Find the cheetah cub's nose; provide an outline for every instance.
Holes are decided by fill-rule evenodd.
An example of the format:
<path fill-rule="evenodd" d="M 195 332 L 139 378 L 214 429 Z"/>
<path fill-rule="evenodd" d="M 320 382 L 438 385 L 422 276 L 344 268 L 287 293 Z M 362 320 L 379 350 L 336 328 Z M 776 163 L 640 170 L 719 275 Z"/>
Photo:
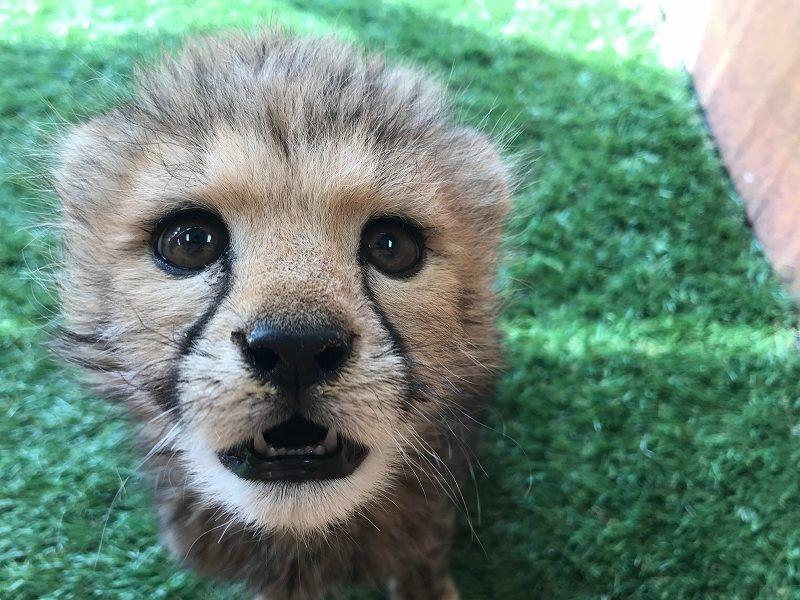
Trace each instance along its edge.
<path fill-rule="evenodd" d="M 259 323 L 246 333 L 238 332 L 233 334 L 234 339 L 238 339 L 246 360 L 258 375 L 289 391 L 307 387 L 336 375 L 343 367 L 351 353 L 353 336 L 336 326 L 328 325 L 317 327 L 281 328 L 269 323 Z"/>

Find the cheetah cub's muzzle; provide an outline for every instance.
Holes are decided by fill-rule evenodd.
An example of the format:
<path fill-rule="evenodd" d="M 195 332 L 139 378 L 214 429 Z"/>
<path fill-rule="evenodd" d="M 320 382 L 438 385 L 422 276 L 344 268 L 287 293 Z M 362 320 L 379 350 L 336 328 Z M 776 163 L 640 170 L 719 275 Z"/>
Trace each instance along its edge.
<path fill-rule="evenodd" d="M 311 421 L 296 412 L 291 417 L 255 435 L 253 439 L 219 453 L 222 464 L 240 477 L 256 481 L 296 481 L 334 479 L 349 476 L 360 466 L 369 451 L 364 446 L 336 432 L 333 426 Z M 322 380 L 336 377 L 350 355 L 354 336 L 332 326 L 310 329 L 286 331 L 261 322 L 248 333 L 234 332 L 231 337 L 240 345 L 247 361 L 258 375 L 279 385 L 288 393 L 296 395 Z"/>
<path fill-rule="evenodd" d="M 274 427 L 265 430 L 251 441 L 220 453 L 220 459 L 225 466 L 241 478 L 257 481 L 299 481 L 332 479 L 346 477 L 354 472 L 369 452 L 364 446 L 337 434 L 333 428 L 320 425 L 296 415 Z"/>

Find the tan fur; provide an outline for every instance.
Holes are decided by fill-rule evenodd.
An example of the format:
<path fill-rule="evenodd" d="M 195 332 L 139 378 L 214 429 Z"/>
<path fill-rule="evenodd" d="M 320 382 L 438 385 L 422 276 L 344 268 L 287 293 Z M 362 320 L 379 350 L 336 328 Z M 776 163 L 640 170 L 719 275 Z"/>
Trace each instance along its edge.
<path fill-rule="evenodd" d="M 453 507 L 473 445 L 475 415 L 492 391 L 498 361 L 491 282 L 496 266 L 498 238 L 508 199 L 506 170 L 487 137 L 451 121 L 438 84 L 412 69 L 387 66 L 335 41 L 298 39 L 271 32 L 255 38 L 231 37 L 198 41 L 158 67 L 138 74 L 134 101 L 75 128 L 62 147 L 54 184 L 63 204 L 65 263 L 62 280 L 66 349 L 74 361 L 88 368 L 104 394 L 124 400 L 142 424 L 142 438 L 155 473 L 166 538 L 177 557 L 212 575 L 242 579 L 271 598 L 316 598 L 339 584 L 395 580 L 393 598 L 456 598 L 446 568 Z M 320 386 L 304 408 L 371 449 L 365 463 L 347 479 L 288 485 L 256 483 L 239 479 L 220 465 L 216 452 L 249 438 L 281 414 L 276 389 L 251 377 L 230 334 L 265 315 L 286 323 L 332 315 L 357 335 L 358 353 L 337 381 Z M 170 278 L 152 261 L 151 239 L 156 219 L 189 202 L 213 208 L 227 220 L 234 257 L 228 274 L 218 263 L 193 278 Z M 422 270 L 410 279 L 392 279 L 357 261 L 361 230 L 370 219 L 382 215 L 409 217 L 427 229 L 428 254 Z M 175 409 L 164 411 L 166 396 L 175 401 Z M 201 332 L 186 348 L 187 335 Z"/>

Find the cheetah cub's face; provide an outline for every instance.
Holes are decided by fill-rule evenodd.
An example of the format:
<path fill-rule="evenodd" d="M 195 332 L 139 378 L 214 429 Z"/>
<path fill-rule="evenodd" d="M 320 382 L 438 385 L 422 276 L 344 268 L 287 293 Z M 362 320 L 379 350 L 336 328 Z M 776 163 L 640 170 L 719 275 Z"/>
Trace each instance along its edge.
<path fill-rule="evenodd" d="M 460 429 L 491 385 L 496 349 L 490 284 L 496 261 L 496 246 L 507 195 L 505 170 L 486 138 L 451 122 L 437 86 L 413 70 L 389 67 L 333 42 L 273 37 L 257 40 L 235 38 L 197 43 L 155 69 L 138 74 L 133 101 L 75 128 L 62 147 L 55 185 L 63 205 L 65 257 L 62 292 L 68 347 L 73 358 L 91 371 L 104 394 L 122 399 L 139 419 L 150 454 L 168 454 L 193 494 L 244 521 L 261 528 L 307 531 L 344 520 L 361 506 L 386 496 L 401 472 L 432 468 L 438 437 Z"/>

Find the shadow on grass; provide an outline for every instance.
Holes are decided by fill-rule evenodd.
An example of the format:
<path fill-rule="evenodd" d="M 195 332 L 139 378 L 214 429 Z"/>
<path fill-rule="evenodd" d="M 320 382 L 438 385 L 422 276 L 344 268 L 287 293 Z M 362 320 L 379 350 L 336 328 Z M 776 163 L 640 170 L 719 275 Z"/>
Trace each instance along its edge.
<path fill-rule="evenodd" d="M 796 539 L 785 509 L 800 499 L 792 468 L 800 457 L 787 438 L 791 424 L 800 420 L 791 384 L 800 374 L 796 358 L 786 356 L 769 361 L 756 354 L 737 356 L 714 342 L 688 350 L 667 336 L 657 356 L 632 346 L 609 349 L 596 345 L 576 354 L 570 326 L 580 319 L 626 330 L 619 324 L 678 318 L 684 323 L 682 333 L 691 337 L 692 323 L 728 325 L 739 343 L 749 328 L 790 328 L 789 306 L 756 248 L 709 149 L 693 107 L 675 76 L 632 62 L 622 72 L 549 53 L 521 39 L 490 36 L 402 5 L 298 1 L 291 6 L 348 29 L 364 44 L 424 62 L 460 89 L 465 119 L 478 124 L 489 111 L 488 128 L 516 130 L 510 149 L 538 156 L 510 221 L 508 254 L 503 273 L 506 331 L 517 341 L 508 345 L 509 367 L 484 436 L 483 469 L 476 474 L 478 493 L 464 489 L 480 542 L 472 538 L 462 518 L 454 559 L 456 576 L 465 598 L 598 597 L 680 597 L 735 593 L 745 597 L 797 583 L 798 559 L 787 540 Z M 177 38 L 130 36 L 101 42 L 60 46 L 42 41 L 0 46 L 0 69 L 16 77 L 19 95 L 0 99 L 4 136 L 21 147 L 28 135 L 26 122 L 43 119 L 43 104 L 30 104 L 30 89 L 60 110 L 92 112 L 108 103 L 96 95 L 115 90 L 135 58 L 155 56 L 158 45 L 175 46 Z M 26 180 L 13 178 L 2 192 L 3 276 L 9 279 L 24 268 L 18 253 L 26 242 L 16 210 L 30 192 Z M 63 560 L 91 551 L 92 535 L 78 542 L 64 541 Z M 109 470 L 97 484 L 97 493 L 113 494 L 119 483 Z M 542 319 L 551 327 L 534 338 L 514 335 Z M 8 291 L 4 302 L 26 307 L 24 288 Z M 8 338 L 0 349 L 23 356 L 22 340 Z M 124 569 L 124 556 L 118 547 L 108 562 Z M 99 502 L 89 522 L 102 518 L 108 503 Z M 46 398 L 27 405 L 27 410 L 47 410 Z M 23 309 L 22 321 L 37 319 L 30 307 Z M 25 370 L 17 370 L 18 385 L 25 385 Z M 158 584 L 151 572 L 142 587 Z"/>

